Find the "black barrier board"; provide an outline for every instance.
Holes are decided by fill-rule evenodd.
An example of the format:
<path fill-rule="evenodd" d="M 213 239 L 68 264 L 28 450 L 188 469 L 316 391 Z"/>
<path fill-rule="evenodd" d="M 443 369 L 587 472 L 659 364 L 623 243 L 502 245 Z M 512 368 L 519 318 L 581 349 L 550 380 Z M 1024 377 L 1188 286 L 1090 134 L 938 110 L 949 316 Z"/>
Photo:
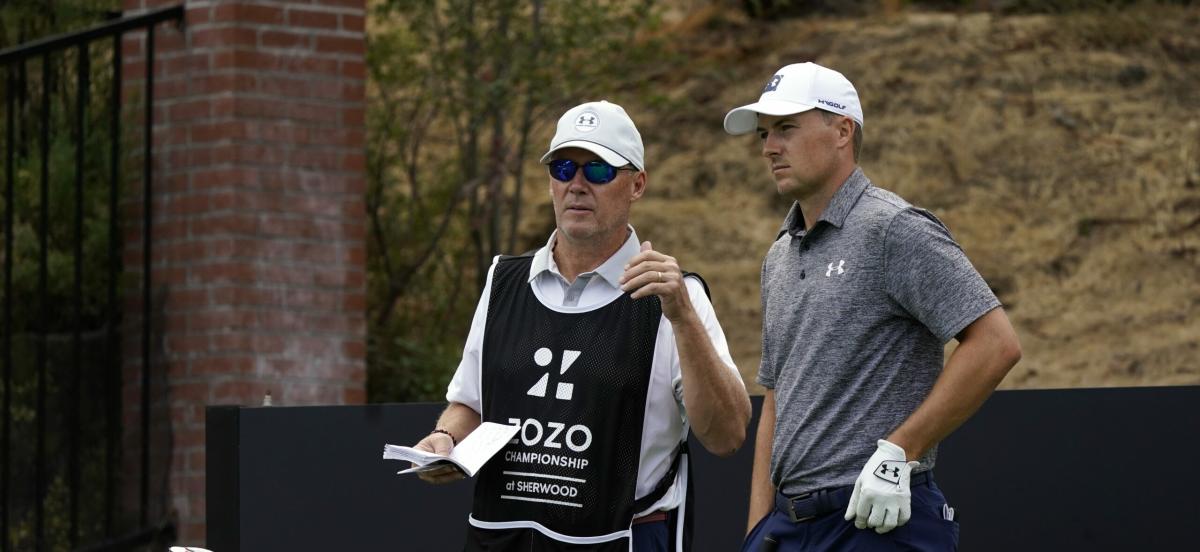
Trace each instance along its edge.
<path fill-rule="evenodd" d="M 940 448 L 935 478 L 960 516 L 962 551 L 1056 550 L 1123 551 L 1190 549 L 1192 527 L 1200 517 L 1200 502 L 1192 500 L 1200 486 L 1185 470 L 1200 458 L 1200 386 L 1017 391 L 1000 391 Z M 444 406 L 439 404 L 381 404 L 364 406 L 208 408 L 207 510 L 209 547 L 215 552 L 365 550 L 434 551 L 462 550 L 472 488 L 471 480 L 431 487 L 411 475 L 396 475 L 402 463 L 381 458 L 384 443 L 411 445 L 428 433 Z M 755 416 L 742 449 L 730 458 L 717 458 L 692 439 L 696 484 L 696 552 L 738 551 L 744 533 L 754 436 L 761 397 L 753 397 Z"/>

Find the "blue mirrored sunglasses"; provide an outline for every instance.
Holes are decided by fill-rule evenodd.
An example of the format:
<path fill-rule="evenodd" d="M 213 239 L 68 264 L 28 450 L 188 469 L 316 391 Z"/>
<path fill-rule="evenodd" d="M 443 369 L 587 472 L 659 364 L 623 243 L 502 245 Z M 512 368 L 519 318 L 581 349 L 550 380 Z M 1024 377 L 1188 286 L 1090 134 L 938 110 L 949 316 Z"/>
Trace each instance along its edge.
<path fill-rule="evenodd" d="M 601 160 L 594 160 L 581 165 L 570 159 L 554 159 L 547 164 L 550 176 L 561 182 L 570 182 L 575 175 L 578 169 L 582 168 L 585 180 L 593 184 L 604 184 L 614 181 L 619 170 L 626 170 L 637 171 L 631 167 L 615 167 Z"/>

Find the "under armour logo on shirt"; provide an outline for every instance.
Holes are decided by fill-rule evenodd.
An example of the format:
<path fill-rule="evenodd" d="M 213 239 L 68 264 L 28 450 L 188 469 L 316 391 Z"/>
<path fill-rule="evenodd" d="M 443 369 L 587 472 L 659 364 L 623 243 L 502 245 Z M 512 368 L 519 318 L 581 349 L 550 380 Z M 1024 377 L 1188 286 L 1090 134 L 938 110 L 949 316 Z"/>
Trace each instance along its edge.
<path fill-rule="evenodd" d="M 550 374 L 546 373 L 527 391 L 527 395 L 538 397 L 546 397 Z M 564 350 L 560 366 L 560 375 L 564 374 L 579 357 L 582 352 L 571 350 Z M 573 383 L 558 382 L 555 391 L 555 398 L 562 400 L 571 400 L 573 395 Z M 548 366 L 552 360 L 553 355 L 550 349 L 544 347 L 537 350 L 534 355 L 535 363 L 542 367 Z"/>
<path fill-rule="evenodd" d="M 828 268 L 827 270 L 826 277 L 831 277 L 833 271 L 836 269 L 838 276 L 845 272 L 844 268 L 845 259 L 840 260 L 836 267 L 834 265 L 832 262 L 828 264 Z"/>

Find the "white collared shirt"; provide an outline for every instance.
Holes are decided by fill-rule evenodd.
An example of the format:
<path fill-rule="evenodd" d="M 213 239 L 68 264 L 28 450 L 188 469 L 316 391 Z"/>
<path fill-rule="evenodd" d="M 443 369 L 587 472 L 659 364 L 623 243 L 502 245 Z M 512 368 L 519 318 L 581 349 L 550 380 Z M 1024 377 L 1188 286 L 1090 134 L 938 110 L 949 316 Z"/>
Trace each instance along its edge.
<path fill-rule="evenodd" d="M 676 446 L 687 434 L 687 421 L 682 398 L 682 378 L 672 325 L 664 316 L 658 328 L 642 434 L 641 457 L 635 496 L 642 497 L 649 493 L 669 469 Z M 581 273 L 572 284 L 560 273 L 552 255 L 556 234 L 552 234 L 546 244 L 535 253 L 530 269 L 529 282 L 538 300 L 548 308 L 562 312 L 586 312 L 606 305 L 623 293 L 618 282 L 626 263 L 640 251 L 640 242 L 631 226 L 629 236 L 617 252 L 592 271 Z M 448 387 L 446 398 L 481 412 L 481 352 L 495 264 L 494 260 L 474 315 L 460 364 Z M 719 357 L 733 374 L 741 378 L 729 352 L 728 345 L 711 303 L 700 282 L 694 278 L 686 278 L 686 283 L 692 305 L 705 328 Z M 639 515 L 656 510 L 669 510 L 678 507 L 686 496 L 682 469 L 673 486 L 664 497 Z"/>

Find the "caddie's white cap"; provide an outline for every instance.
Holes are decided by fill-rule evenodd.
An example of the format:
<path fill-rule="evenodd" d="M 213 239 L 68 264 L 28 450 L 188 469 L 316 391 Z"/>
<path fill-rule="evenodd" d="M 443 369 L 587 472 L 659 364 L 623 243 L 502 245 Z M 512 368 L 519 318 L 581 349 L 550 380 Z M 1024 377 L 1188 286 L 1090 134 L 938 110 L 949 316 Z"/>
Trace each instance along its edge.
<path fill-rule="evenodd" d="M 724 128 L 729 134 L 738 135 L 756 131 L 758 114 L 778 116 L 796 114 L 813 109 L 820 109 L 848 116 L 863 127 L 863 113 L 856 89 L 841 73 L 811 62 L 788 65 L 778 70 L 765 86 L 758 102 L 730 110 L 724 120 Z"/>
<path fill-rule="evenodd" d="M 566 148 L 580 148 L 593 152 L 611 165 L 619 167 L 631 164 L 640 171 L 645 170 L 643 142 L 637 128 L 621 106 L 605 101 L 583 103 L 567 111 L 558 121 L 556 133 L 550 143 L 549 149 L 541 159 L 541 163 L 547 163 L 555 151 Z"/>

